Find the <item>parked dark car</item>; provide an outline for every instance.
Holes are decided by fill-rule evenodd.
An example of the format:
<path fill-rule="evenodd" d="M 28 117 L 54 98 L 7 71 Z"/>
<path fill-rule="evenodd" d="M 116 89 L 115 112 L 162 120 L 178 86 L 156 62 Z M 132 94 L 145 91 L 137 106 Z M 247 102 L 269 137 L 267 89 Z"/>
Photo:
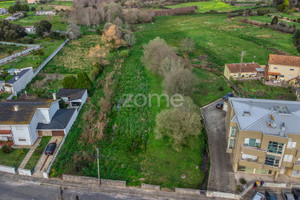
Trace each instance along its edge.
<path fill-rule="evenodd" d="M 284 200 L 295 200 L 294 196 L 293 195 L 290 191 L 283 190 L 282 193 L 281 191 Z"/>
<path fill-rule="evenodd" d="M 223 102 L 218 102 L 216 106 L 216 108 L 221 109 L 223 108 Z"/>
<path fill-rule="evenodd" d="M 265 191 L 265 195 L 267 200 L 277 200 L 277 197 L 275 193 L 271 192 Z"/>
<path fill-rule="evenodd" d="M 45 155 L 53 155 L 55 149 L 57 145 L 55 144 L 57 143 L 51 143 L 49 144 L 48 144 L 45 151 Z"/>
<path fill-rule="evenodd" d="M 296 188 L 293 188 L 292 191 L 293 194 L 295 199 L 298 200 L 300 200 L 300 189 Z"/>
<path fill-rule="evenodd" d="M 232 93 L 227 93 L 224 97 L 223 95 L 223 100 L 227 101 L 229 97 L 234 97 L 234 94 Z"/>

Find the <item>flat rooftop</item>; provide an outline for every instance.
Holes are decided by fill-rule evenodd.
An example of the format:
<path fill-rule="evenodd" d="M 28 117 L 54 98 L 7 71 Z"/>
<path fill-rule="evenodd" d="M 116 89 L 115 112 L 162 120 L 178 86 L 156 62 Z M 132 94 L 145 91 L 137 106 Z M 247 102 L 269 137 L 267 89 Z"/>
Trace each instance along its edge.
<path fill-rule="evenodd" d="M 278 136 L 286 136 L 286 134 L 300 134 L 300 102 L 294 101 L 270 100 L 261 99 L 239 98 L 229 98 L 229 101 L 235 112 L 235 116 L 231 120 L 237 122 L 240 130 L 258 131 L 266 134 Z"/>

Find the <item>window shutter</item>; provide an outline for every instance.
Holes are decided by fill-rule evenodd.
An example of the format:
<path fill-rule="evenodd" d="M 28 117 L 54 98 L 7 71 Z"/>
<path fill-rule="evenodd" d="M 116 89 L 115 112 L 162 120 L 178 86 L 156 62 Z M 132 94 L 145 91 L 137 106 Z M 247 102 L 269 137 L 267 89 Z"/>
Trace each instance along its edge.
<path fill-rule="evenodd" d="M 292 148 L 296 148 L 296 142 L 292 142 Z"/>

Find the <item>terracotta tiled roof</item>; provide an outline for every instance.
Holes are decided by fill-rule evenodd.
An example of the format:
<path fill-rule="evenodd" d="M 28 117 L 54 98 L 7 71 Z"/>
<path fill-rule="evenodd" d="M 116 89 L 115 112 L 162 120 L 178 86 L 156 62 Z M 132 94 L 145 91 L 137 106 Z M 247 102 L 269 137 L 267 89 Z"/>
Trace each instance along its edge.
<path fill-rule="evenodd" d="M 294 56 L 280 55 L 270 54 L 269 57 L 269 64 L 276 64 L 280 65 L 295 66 L 300 67 L 300 57 Z"/>
<path fill-rule="evenodd" d="M 240 63 L 235 63 L 237 64 L 226 64 L 231 73 L 239 73 L 240 71 L 240 67 L 241 67 L 241 71 L 242 73 L 247 72 L 257 72 L 256 69 L 257 68 L 261 68 L 259 64 L 257 63 L 243 63 L 242 66 L 242 68 Z"/>
<path fill-rule="evenodd" d="M 0 135 L 3 135 L 1 134 L 5 135 L 9 135 L 11 132 L 11 130 L 0 130 Z"/>
<path fill-rule="evenodd" d="M 268 72 L 268 75 L 279 75 L 277 76 L 282 75 L 278 72 Z"/>

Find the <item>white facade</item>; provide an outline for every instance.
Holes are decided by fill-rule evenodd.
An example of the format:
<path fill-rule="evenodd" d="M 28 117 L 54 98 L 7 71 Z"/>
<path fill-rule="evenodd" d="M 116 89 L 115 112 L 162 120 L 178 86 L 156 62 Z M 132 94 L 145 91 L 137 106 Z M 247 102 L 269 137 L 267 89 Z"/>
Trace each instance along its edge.
<path fill-rule="evenodd" d="M 37 108 L 30 122 L 30 124 L 20 125 L 0 125 L 0 130 L 11 130 L 11 131 L 10 135 L 1 135 L 0 140 L 5 141 L 7 141 L 8 137 L 12 138 L 14 143 L 14 145 L 33 145 L 38 137 L 37 127 L 38 123 L 50 123 L 51 120 L 54 114 L 58 109 L 59 111 L 59 105 L 58 101 L 53 101 L 55 102 L 52 102 L 49 108 Z"/>
<path fill-rule="evenodd" d="M 49 11 L 45 10 L 39 10 L 41 11 L 36 11 L 36 15 L 54 15 L 57 13 L 55 11 L 47 10 Z"/>
<path fill-rule="evenodd" d="M 0 8 L 0 15 L 3 15 L 7 13 L 6 9 L 4 8 Z"/>
<path fill-rule="evenodd" d="M 27 33 L 31 33 L 35 32 L 35 30 L 34 26 L 24 26 L 25 30 Z"/>
<path fill-rule="evenodd" d="M 86 89 L 81 99 L 71 100 L 67 100 L 67 98 L 62 98 L 65 102 L 69 103 L 71 109 L 72 108 L 77 108 L 79 111 L 85 103 L 88 97 L 88 94 Z M 73 106 L 72 103 L 78 103 L 79 101 L 80 105 L 79 107 L 77 106 Z"/>
<path fill-rule="evenodd" d="M 5 91 L 7 92 L 16 94 L 23 90 L 27 85 L 33 78 L 34 76 L 33 70 L 31 67 L 29 68 L 22 69 L 20 73 L 18 74 L 22 73 L 23 70 L 29 69 L 26 73 L 21 76 L 15 75 L 13 78 L 16 80 L 9 80 L 9 81 L 5 83 Z"/>

